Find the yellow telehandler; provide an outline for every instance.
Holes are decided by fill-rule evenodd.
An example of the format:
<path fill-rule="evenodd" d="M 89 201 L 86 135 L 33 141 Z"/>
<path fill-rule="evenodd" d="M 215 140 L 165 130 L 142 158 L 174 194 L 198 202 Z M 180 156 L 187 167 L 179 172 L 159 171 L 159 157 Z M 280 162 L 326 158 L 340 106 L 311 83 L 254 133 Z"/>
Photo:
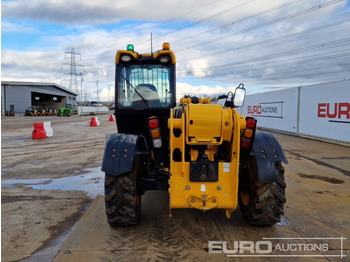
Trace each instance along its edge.
<path fill-rule="evenodd" d="M 108 222 L 112 227 L 134 225 L 138 223 L 141 210 L 141 196 L 148 190 L 168 190 L 170 198 L 169 210 L 180 208 L 193 208 L 203 210 L 222 209 L 228 219 L 238 204 L 244 218 L 251 224 L 266 226 L 279 222 L 284 212 L 285 194 L 284 169 L 281 162 L 288 163 L 282 147 L 271 133 L 257 131 L 257 121 L 253 117 L 240 115 L 235 108 L 243 105 L 245 94 L 244 84 L 240 84 L 234 91 L 226 95 L 223 105 L 210 103 L 210 99 L 186 96 L 180 99 L 180 104 L 176 106 L 175 56 L 168 43 L 164 43 L 161 50 L 148 54 L 140 54 L 134 51 L 134 45 L 128 45 L 126 50 L 119 50 L 116 54 L 115 89 L 115 111 L 118 133 L 108 135 L 101 169 L 105 174 L 105 203 Z"/>

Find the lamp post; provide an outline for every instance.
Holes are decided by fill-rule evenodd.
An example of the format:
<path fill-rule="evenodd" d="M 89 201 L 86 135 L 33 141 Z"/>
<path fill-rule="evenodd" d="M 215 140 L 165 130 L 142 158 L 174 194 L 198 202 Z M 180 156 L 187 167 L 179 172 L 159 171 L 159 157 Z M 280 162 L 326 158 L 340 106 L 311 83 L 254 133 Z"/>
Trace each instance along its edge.
<path fill-rule="evenodd" d="M 99 114 L 99 110 L 98 97 L 98 81 L 99 83 L 98 79 L 96 82 L 97 90 L 97 116 Z"/>
<path fill-rule="evenodd" d="M 83 80 L 82 73 L 80 73 L 81 79 L 81 88 L 80 103 L 80 115 L 82 115 L 82 107 L 83 99 L 82 84 Z"/>

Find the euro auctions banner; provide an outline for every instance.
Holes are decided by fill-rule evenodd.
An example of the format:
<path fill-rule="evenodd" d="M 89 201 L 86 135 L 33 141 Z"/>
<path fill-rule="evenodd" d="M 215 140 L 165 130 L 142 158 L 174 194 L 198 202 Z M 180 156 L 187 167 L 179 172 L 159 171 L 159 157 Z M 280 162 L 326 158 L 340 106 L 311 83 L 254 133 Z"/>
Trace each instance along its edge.
<path fill-rule="evenodd" d="M 299 128 L 299 133 L 302 135 L 306 135 L 341 141 L 350 143 L 350 80 L 342 81 L 309 86 L 302 87 L 300 90 L 300 105 Z"/>
<path fill-rule="evenodd" d="M 277 130 L 292 133 L 297 133 L 297 122 L 298 92 L 298 88 L 292 88 L 288 89 L 270 92 L 255 94 L 247 96 L 242 109 L 242 115 L 248 115 L 253 116 L 257 119 L 257 123 L 258 127 Z"/>

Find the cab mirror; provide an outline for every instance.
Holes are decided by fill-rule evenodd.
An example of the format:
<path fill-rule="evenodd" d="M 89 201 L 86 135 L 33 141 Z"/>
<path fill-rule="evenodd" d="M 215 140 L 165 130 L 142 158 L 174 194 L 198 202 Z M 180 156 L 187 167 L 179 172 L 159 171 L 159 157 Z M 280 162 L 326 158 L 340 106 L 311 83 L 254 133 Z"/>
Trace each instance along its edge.
<path fill-rule="evenodd" d="M 245 86 L 241 83 L 235 90 L 234 97 L 233 101 L 234 107 L 239 107 L 243 106 L 245 98 L 246 90 L 244 87 Z"/>

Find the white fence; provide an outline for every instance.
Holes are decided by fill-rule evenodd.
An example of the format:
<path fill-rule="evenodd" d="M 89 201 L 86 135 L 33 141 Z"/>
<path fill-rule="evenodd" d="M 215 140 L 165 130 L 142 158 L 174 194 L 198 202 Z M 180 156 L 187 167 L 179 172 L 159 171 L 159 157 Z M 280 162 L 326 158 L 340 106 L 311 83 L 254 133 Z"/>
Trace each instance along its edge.
<path fill-rule="evenodd" d="M 98 114 L 105 114 L 109 113 L 109 108 L 107 107 L 87 107 L 81 106 L 83 107 L 77 106 L 78 112 L 79 115 L 83 115 Z"/>
<path fill-rule="evenodd" d="M 240 111 L 245 115 L 253 115 L 258 121 L 258 126 L 266 129 L 270 129 L 292 133 L 298 135 L 303 135 L 333 140 L 350 143 L 350 80 L 346 80 L 337 82 L 306 86 L 297 87 L 288 89 L 256 94 L 247 96 L 244 105 Z"/>

